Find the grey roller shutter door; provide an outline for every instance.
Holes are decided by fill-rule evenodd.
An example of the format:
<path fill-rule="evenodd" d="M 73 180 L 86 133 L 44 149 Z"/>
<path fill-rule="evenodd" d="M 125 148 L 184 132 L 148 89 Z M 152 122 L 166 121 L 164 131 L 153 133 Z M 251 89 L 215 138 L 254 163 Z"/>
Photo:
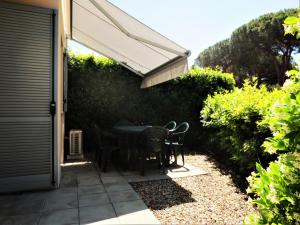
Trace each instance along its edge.
<path fill-rule="evenodd" d="M 53 29 L 52 14 L 52 10 L 42 10 L 29 7 L 22 7 L 19 5 L 8 5 L 0 3 L 0 192 L 15 191 L 30 189 L 44 188 L 51 186 L 51 125 L 52 121 L 49 111 L 49 106 L 52 95 L 51 83 L 52 85 L 52 35 Z"/>

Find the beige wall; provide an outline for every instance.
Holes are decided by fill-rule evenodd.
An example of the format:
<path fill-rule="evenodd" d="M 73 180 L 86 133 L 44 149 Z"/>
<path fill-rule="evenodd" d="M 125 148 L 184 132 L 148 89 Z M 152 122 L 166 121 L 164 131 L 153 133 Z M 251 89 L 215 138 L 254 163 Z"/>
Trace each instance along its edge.
<path fill-rule="evenodd" d="M 56 150 L 55 154 L 56 180 L 57 186 L 59 186 L 61 170 L 60 169 L 60 165 L 63 161 L 64 141 L 64 123 L 63 100 L 63 55 L 64 51 L 67 46 L 67 37 L 70 32 L 70 24 L 69 20 L 70 16 L 70 0 L 7 0 L 6 2 L 21 4 L 52 9 L 56 9 L 58 22 L 57 26 L 57 34 L 56 63 L 57 67 L 56 98 L 57 109 L 56 114 L 56 140 L 55 146 Z"/>

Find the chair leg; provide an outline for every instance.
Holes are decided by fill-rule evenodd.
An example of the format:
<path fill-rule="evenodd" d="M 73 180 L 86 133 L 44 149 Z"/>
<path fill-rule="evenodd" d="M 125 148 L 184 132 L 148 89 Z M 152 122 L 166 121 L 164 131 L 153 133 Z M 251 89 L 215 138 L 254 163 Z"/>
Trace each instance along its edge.
<path fill-rule="evenodd" d="M 165 157 L 166 159 L 165 155 L 166 156 L 165 152 L 161 152 L 160 155 L 161 153 L 162 165 L 162 170 L 164 175 L 165 173 L 165 166 L 166 161 Z"/>
<path fill-rule="evenodd" d="M 105 149 L 103 149 L 102 155 L 101 166 L 101 170 L 102 172 L 106 172 L 107 162 L 107 150 Z"/>
<path fill-rule="evenodd" d="M 99 167 L 101 166 L 101 163 L 99 155 L 99 151 L 98 148 L 95 152 L 95 162 L 97 162 Z"/>
<path fill-rule="evenodd" d="M 165 166 L 169 167 L 170 166 L 171 154 L 171 147 L 169 144 L 166 148 L 166 152 L 164 156 L 165 156 L 164 159 Z"/>
<path fill-rule="evenodd" d="M 184 159 L 184 150 L 185 149 L 181 148 L 182 162 L 184 167 L 185 162 Z"/>
<path fill-rule="evenodd" d="M 160 153 L 156 153 L 156 158 L 158 162 L 158 169 L 160 169 L 162 164 L 162 158 Z"/>
<path fill-rule="evenodd" d="M 141 163 L 141 176 L 144 176 L 145 174 L 145 170 L 146 156 L 144 150 L 142 150 L 141 153 L 141 161 L 140 159 Z"/>
<path fill-rule="evenodd" d="M 94 157 L 94 160 L 99 163 L 98 159 L 99 161 L 98 153 L 98 149 L 94 150 L 93 151 L 94 156 L 93 154 Z"/>
<path fill-rule="evenodd" d="M 175 165 L 177 165 L 177 151 L 175 146 L 173 146 L 174 155 Z"/>

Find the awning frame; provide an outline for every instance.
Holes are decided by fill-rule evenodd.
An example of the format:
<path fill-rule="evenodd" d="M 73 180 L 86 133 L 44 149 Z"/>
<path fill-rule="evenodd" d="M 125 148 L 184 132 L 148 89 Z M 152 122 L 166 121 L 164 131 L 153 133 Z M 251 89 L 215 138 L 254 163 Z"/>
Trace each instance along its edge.
<path fill-rule="evenodd" d="M 121 32 L 125 35 L 130 38 L 146 45 L 155 47 L 162 50 L 169 52 L 178 56 L 155 68 L 152 69 L 146 73 L 144 73 L 132 67 L 125 62 L 121 60 L 114 59 L 114 61 L 141 77 L 144 78 L 148 78 L 181 61 L 187 60 L 191 53 L 189 50 L 183 51 L 176 50 L 159 43 L 147 39 L 147 38 L 136 35 L 131 33 L 121 24 L 103 7 L 95 0 L 87 0 L 100 12 Z M 71 25 L 70 33 L 71 39 L 76 42 L 99 53 L 104 56 L 110 58 L 112 57 L 92 47 L 85 44 L 80 41 L 73 38 L 73 0 L 69 0 L 71 1 L 70 6 L 70 27 Z M 122 11 L 125 13 L 127 12 Z"/>
<path fill-rule="evenodd" d="M 134 69 L 129 66 L 128 66 L 126 62 L 116 61 L 118 60 L 112 59 L 115 61 L 119 64 L 121 65 L 132 72 L 143 78 L 145 77 L 145 75 L 138 71 Z M 73 39 L 71 40 L 78 43 L 81 45 L 83 45 L 83 46 L 92 50 L 99 53 L 104 56 L 108 58 L 112 58 L 111 57 L 106 55 L 91 47 L 77 40 Z"/>
<path fill-rule="evenodd" d="M 131 38 L 151 45 L 167 51 L 175 54 L 179 56 L 185 57 L 190 54 L 188 50 L 186 53 L 184 53 L 180 52 L 175 50 L 159 44 L 155 42 L 149 40 L 135 35 L 129 32 L 116 20 L 102 7 L 94 0 L 88 0 L 101 12 L 117 27 L 126 35 Z"/>

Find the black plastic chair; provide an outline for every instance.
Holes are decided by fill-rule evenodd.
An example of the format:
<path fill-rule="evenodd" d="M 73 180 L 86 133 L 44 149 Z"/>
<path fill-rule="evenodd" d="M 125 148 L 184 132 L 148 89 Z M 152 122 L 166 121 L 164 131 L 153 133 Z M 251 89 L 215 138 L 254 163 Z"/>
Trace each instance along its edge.
<path fill-rule="evenodd" d="M 162 167 L 163 173 L 165 173 L 165 158 L 166 154 L 165 141 L 168 135 L 168 131 L 166 128 L 155 126 L 146 129 L 140 134 L 139 143 L 138 158 L 140 161 L 140 171 L 142 176 L 146 175 L 145 174 L 145 170 L 146 158 L 150 156 L 151 154 L 155 154 L 156 158 L 157 159 L 159 163 L 159 167 Z"/>
<path fill-rule="evenodd" d="M 110 132 L 104 131 L 102 131 L 95 123 L 94 127 L 94 131 L 96 136 L 96 147 L 97 149 L 96 154 L 96 158 L 98 162 L 100 168 L 102 172 L 106 172 L 107 171 L 107 167 L 108 161 L 111 157 L 112 152 L 119 150 L 118 141 L 116 137 L 112 134 Z"/>
<path fill-rule="evenodd" d="M 168 129 L 170 133 L 171 132 L 175 130 L 174 129 L 176 128 L 176 122 L 175 121 L 171 121 L 165 125 L 164 128 Z"/>
<path fill-rule="evenodd" d="M 175 160 L 175 164 L 177 165 L 177 152 L 179 149 L 182 156 L 183 167 L 184 165 L 184 147 L 183 149 L 184 139 L 185 135 L 189 128 L 189 124 L 186 122 L 184 122 L 179 125 L 171 132 L 170 133 L 165 143 L 167 147 L 167 162 L 169 165 L 171 155 L 173 155 Z"/>

